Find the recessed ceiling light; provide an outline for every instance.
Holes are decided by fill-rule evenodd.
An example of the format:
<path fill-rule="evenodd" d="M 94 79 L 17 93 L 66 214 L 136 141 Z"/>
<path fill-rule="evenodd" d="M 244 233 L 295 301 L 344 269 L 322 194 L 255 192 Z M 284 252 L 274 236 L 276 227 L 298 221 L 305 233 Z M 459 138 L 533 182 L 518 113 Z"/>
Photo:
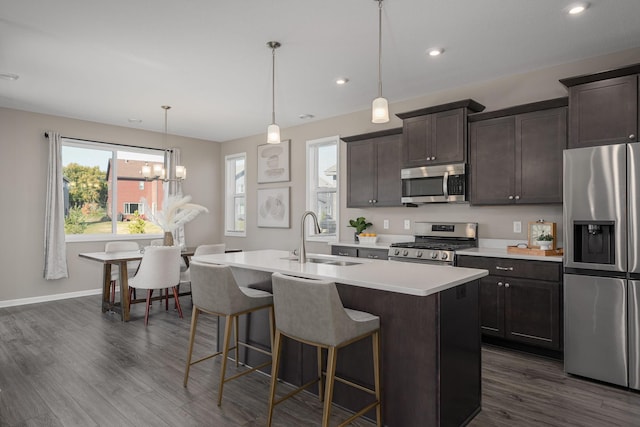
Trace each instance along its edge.
<path fill-rule="evenodd" d="M 19 79 L 19 75 L 10 73 L 0 73 L 0 79 L 14 81 Z"/>
<path fill-rule="evenodd" d="M 314 118 L 315 116 L 312 114 L 308 114 L 308 113 L 306 114 L 300 114 L 298 117 L 303 120 L 310 119 Z"/>
<path fill-rule="evenodd" d="M 575 3 L 577 4 L 570 5 L 568 8 L 568 13 L 571 15 L 575 15 L 579 14 L 583 12 L 589 7 L 589 3 Z"/>
<path fill-rule="evenodd" d="M 349 82 L 349 79 L 345 77 L 340 77 L 335 80 L 335 83 L 338 85 L 344 85 Z"/>
<path fill-rule="evenodd" d="M 434 57 L 441 55 L 444 51 L 444 49 L 442 48 L 432 48 L 427 51 L 428 55 Z"/>
<path fill-rule="evenodd" d="M 137 124 L 142 123 L 142 119 L 136 118 L 129 118 L 128 121 L 129 123 L 133 123 Z"/>

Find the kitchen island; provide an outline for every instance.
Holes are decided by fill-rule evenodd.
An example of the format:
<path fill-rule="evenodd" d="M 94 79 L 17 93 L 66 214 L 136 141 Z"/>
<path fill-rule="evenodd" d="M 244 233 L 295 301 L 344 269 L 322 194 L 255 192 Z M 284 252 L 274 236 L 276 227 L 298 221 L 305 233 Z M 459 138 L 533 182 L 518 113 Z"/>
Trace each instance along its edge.
<path fill-rule="evenodd" d="M 481 380 L 480 353 L 480 327 L 478 305 L 478 279 L 489 274 L 483 270 L 324 255 L 309 255 L 310 261 L 303 264 L 291 259 L 287 251 L 263 250 L 193 257 L 195 261 L 231 265 L 240 283 L 254 283 L 269 277 L 274 272 L 309 278 L 335 281 L 343 304 L 347 307 L 368 312 L 380 316 L 381 326 L 382 405 L 384 424 L 390 426 L 463 426 L 480 411 Z M 314 377 L 316 367 L 316 353 L 314 348 L 288 340 L 285 344 L 281 376 L 284 381 L 298 385 Z M 340 350 L 336 372 L 369 386 L 373 381 L 370 353 L 371 341 L 363 340 Z M 240 337 L 268 348 L 268 320 L 258 314 L 241 324 Z M 354 392 L 337 382 L 333 402 L 347 408 L 358 408 L 368 401 L 369 395 Z M 244 353 L 240 359 L 253 366 L 262 360 L 260 354 Z"/>

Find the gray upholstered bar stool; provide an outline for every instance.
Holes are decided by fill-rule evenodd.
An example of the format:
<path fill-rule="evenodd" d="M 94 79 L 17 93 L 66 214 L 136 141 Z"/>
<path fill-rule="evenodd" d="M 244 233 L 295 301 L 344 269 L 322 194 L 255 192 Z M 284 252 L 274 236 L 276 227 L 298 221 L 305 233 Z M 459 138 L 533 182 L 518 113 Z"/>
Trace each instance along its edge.
<path fill-rule="evenodd" d="M 371 394 L 375 397 L 375 401 L 367 405 L 344 422 L 340 426 L 346 425 L 375 407 L 378 427 L 382 425 L 380 379 L 380 351 L 379 340 L 380 318 L 369 313 L 348 309 L 343 306 L 334 282 L 306 279 L 274 273 L 272 279 L 276 324 L 273 354 L 272 374 L 269 406 L 268 427 L 272 422 L 274 406 L 313 384 L 319 383 L 319 398 L 324 401 L 322 426 L 329 426 L 334 383 L 335 380 Z M 280 359 L 282 335 L 316 347 L 318 355 L 318 377 L 276 400 L 276 388 Z M 374 386 L 373 390 L 335 376 L 337 350 L 372 335 L 373 348 Z M 322 376 L 322 348 L 328 349 L 325 392 L 323 397 Z"/>
<path fill-rule="evenodd" d="M 239 316 L 259 310 L 269 309 L 270 343 L 273 349 L 273 333 L 274 327 L 273 298 L 271 294 L 261 290 L 239 286 L 230 267 L 225 265 L 216 265 L 191 261 L 190 266 L 193 310 L 186 367 L 183 386 L 187 386 L 190 367 L 195 364 L 222 354 L 222 361 L 217 404 L 221 405 L 223 389 L 225 383 L 271 364 L 271 359 L 254 367 L 226 378 L 226 370 L 229 350 L 235 349 L 235 362 L 237 368 L 239 359 L 238 350 L 239 345 L 271 356 L 271 352 L 238 340 L 238 320 Z M 198 317 L 201 312 L 225 317 L 225 325 L 223 350 L 191 362 L 192 357 Z M 230 347 L 231 328 L 235 326 L 235 345 Z"/>

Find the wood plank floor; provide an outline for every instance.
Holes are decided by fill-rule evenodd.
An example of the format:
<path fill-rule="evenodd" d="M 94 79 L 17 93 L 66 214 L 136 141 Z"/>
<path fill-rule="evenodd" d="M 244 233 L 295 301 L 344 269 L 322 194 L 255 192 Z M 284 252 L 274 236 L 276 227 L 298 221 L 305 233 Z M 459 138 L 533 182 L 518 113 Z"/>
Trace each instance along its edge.
<path fill-rule="evenodd" d="M 153 305 L 148 328 L 143 325 L 143 304 L 133 306 L 131 322 L 121 323 L 116 314 L 100 314 L 99 295 L 74 299 L 0 309 L 0 426 L 260 426 L 266 424 L 269 379 L 265 375 L 251 374 L 226 385 L 222 407 L 216 405 L 219 358 L 192 367 L 188 388 L 182 386 L 191 310 L 190 297 L 181 298 L 186 318 L 180 320 L 174 310 L 165 311 L 157 302 Z M 483 410 L 469 425 L 475 427 L 496 426 L 640 426 L 640 394 L 565 375 L 560 362 L 493 347 L 484 347 L 483 352 Z M 323 408 L 316 397 L 303 393 L 276 408 L 274 426 L 319 425 Z M 195 355 L 202 355 L 215 346 L 215 318 L 202 315 Z M 335 408 L 333 425 L 346 417 L 347 413 Z M 354 425 L 371 426 L 367 421 L 358 421 Z"/>

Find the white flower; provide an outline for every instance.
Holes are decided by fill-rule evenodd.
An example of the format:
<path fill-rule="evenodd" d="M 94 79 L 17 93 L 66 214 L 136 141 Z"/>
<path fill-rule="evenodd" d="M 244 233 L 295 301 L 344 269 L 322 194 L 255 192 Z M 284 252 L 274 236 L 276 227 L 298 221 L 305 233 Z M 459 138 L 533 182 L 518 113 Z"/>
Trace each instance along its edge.
<path fill-rule="evenodd" d="M 172 195 L 167 197 L 163 205 L 163 210 L 156 213 L 156 215 L 150 215 L 150 220 L 155 224 L 159 226 L 166 232 L 172 232 L 184 224 L 192 220 L 202 212 L 209 212 L 206 207 L 196 204 L 190 203 L 191 196 Z"/>

